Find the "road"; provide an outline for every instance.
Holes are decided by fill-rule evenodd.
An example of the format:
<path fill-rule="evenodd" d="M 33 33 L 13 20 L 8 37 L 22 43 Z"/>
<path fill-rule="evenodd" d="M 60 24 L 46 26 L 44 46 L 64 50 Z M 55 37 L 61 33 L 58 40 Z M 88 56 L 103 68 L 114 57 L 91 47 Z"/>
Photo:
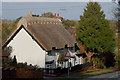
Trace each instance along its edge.
<path fill-rule="evenodd" d="M 114 72 L 105 74 L 94 76 L 88 78 L 120 78 L 120 71 L 116 71 L 118 72 Z"/>
<path fill-rule="evenodd" d="M 120 80 L 120 71 L 116 71 L 118 72 L 113 72 L 99 75 L 89 77 L 85 78 L 79 77 L 72 77 L 73 78 L 72 79 L 65 79 L 66 78 L 68 78 L 68 77 L 59 77 L 49 78 L 45 78 L 45 80 L 64 80 L 79 80 Z M 69 78 L 70 78 L 71 78 L 70 76 Z M 60 78 L 61 79 L 59 79 L 59 78 Z"/>
<path fill-rule="evenodd" d="M 120 80 L 120 71 L 116 71 L 118 72 L 113 72 L 99 75 L 93 76 L 87 78 L 81 79 L 76 79 L 79 80 Z"/>

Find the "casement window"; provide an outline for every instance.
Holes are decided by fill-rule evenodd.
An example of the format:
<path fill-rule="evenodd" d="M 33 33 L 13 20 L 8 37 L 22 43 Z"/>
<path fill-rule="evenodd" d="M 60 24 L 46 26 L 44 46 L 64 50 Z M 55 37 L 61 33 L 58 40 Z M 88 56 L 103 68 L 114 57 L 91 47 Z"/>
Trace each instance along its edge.
<path fill-rule="evenodd" d="M 56 54 L 54 53 L 51 52 L 53 51 L 48 51 L 48 54 L 46 55 L 51 56 L 56 56 Z"/>
<path fill-rule="evenodd" d="M 52 56 L 52 52 L 50 51 L 48 51 L 48 55 L 51 56 Z"/>

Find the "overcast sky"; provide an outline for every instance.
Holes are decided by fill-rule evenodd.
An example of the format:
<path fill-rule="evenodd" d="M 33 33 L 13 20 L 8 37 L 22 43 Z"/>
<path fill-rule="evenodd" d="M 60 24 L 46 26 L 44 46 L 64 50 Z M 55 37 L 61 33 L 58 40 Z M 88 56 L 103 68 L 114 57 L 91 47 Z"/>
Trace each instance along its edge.
<path fill-rule="evenodd" d="M 113 0 L 0 0 L 0 1 L 5 2 L 86 2 L 91 1 L 104 2 L 111 2 Z"/>

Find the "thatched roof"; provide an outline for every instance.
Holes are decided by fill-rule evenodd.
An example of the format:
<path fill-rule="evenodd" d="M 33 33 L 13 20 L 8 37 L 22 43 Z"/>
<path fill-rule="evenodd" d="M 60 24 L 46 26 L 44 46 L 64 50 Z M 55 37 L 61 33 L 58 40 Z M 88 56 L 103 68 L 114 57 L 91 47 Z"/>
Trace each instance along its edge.
<path fill-rule="evenodd" d="M 13 34 L 18 31 L 23 24 L 25 30 L 41 45 L 46 51 L 52 50 L 53 48 L 58 49 L 64 48 L 66 44 L 68 46 L 66 47 L 71 47 L 75 46 L 76 41 L 73 38 L 68 31 L 64 28 L 62 24 L 58 19 L 54 18 L 37 17 L 36 17 L 23 17 L 19 22 L 17 26 L 18 27 Z M 8 40 L 13 36 L 11 35 L 9 39 Z"/>

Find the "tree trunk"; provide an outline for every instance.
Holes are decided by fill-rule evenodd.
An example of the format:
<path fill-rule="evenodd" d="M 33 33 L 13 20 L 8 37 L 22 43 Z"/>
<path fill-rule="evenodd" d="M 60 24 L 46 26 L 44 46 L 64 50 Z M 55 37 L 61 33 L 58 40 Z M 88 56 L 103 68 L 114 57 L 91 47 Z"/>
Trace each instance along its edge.
<path fill-rule="evenodd" d="M 91 62 L 91 58 L 94 54 L 94 52 L 89 51 L 88 53 L 86 52 L 85 47 L 84 45 L 80 44 L 80 49 L 85 53 L 88 58 L 88 62 Z"/>
<path fill-rule="evenodd" d="M 88 62 L 91 62 L 91 59 L 94 54 L 94 52 L 90 52 L 90 50 L 87 54 L 88 60 Z"/>

